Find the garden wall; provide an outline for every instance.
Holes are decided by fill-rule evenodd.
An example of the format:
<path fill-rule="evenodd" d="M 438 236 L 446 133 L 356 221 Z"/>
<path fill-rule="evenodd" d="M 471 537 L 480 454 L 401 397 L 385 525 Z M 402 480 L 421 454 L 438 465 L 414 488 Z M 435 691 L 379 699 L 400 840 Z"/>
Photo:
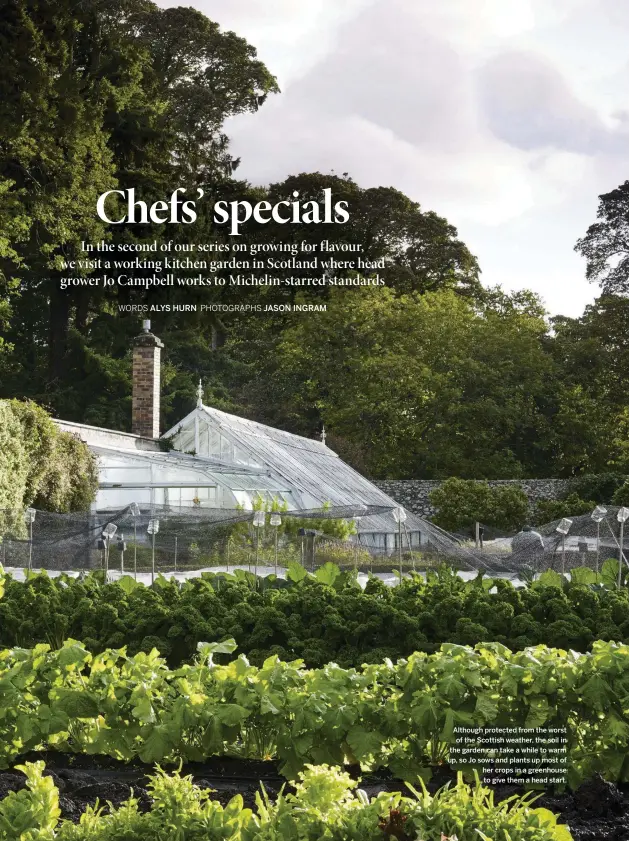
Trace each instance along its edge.
<path fill-rule="evenodd" d="M 443 483 L 438 480 L 376 480 L 374 484 L 410 511 L 426 518 L 432 517 L 435 510 L 429 501 L 429 494 Z M 531 510 L 535 507 L 536 503 L 544 499 L 556 499 L 568 488 L 569 479 L 523 479 L 521 480 L 489 480 L 488 484 L 493 487 L 507 485 L 516 485 L 523 488 L 529 499 Z"/>

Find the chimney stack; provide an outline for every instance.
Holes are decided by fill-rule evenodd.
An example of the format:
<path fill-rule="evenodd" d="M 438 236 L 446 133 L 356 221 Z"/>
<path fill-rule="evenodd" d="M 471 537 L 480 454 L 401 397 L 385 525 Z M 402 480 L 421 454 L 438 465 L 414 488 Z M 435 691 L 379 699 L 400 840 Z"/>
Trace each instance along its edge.
<path fill-rule="evenodd" d="M 132 423 L 132 432 L 143 437 L 152 438 L 158 438 L 160 433 L 160 393 L 161 371 L 161 351 L 163 344 L 157 337 L 150 332 L 151 323 L 147 319 L 143 323 L 144 332 L 134 340 L 133 362 Z"/>

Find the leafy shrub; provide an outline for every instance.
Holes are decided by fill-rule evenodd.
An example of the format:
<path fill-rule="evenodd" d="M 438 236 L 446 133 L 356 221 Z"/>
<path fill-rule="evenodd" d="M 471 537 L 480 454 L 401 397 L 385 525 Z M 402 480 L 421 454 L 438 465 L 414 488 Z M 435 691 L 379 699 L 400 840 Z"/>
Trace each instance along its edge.
<path fill-rule="evenodd" d="M 11 404 L 7 401 L 0 401 L 0 510 L 5 509 L 15 510 L 23 507 L 27 492 L 32 481 L 27 447 L 22 427 Z"/>
<path fill-rule="evenodd" d="M 44 410 L 32 402 L 25 402 L 0 400 L 0 508 L 20 511 L 29 506 L 64 513 L 88 509 L 98 490 L 98 476 L 96 462 L 85 444 L 69 433 L 61 432 Z"/>
<path fill-rule="evenodd" d="M 589 513 L 593 510 L 597 503 L 591 500 L 585 500 L 579 497 L 577 493 L 573 492 L 563 499 L 551 500 L 540 500 L 537 505 L 535 511 L 534 522 L 539 525 L 545 524 L 565 517 L 576 516 Z"/>
<path fill-rule="evenodd" d="M 579 498 L 587 500 L 594 500 L 595 504 L 608 504 L 612 503 L 614 495 L 619 488 L 624 485 L 628 478 L 626 474 L 615 473 L 611 472 L 602 474 L 588 474 L 572 479 L 569 484 L 569 488 L 565 496 L 572 494 L 576 494 Z"/>
<path fill-rule="evenodd" d="M 450 478 L 430 493 L 430 501 L 437 510 L 432 520 L 439 526 L 450 531 L 468 530 L 477 522 L 507 531 L 519 530 L 526 521 L 529 507 L 527 494 L 519 486 L 511 485 L 490 486 L 487 482 Z"/>

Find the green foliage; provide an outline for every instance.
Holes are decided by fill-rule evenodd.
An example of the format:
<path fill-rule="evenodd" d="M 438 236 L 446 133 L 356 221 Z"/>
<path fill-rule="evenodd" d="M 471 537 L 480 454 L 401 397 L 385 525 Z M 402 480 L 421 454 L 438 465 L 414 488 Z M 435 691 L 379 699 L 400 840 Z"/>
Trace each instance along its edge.
<path fill-rule="evenodd" d="M 207 197 L 229 185 L 232 158 L 222 124 L 231 116 L 257 110 L 267 95 L 278 90 L 276 81 L 256 56 L 256 50 L 232 32 L 221 32 L 218 25 L 193 8 L 160 8 L 149 0 L 87 0 L 83 3 L 12 0 L 1 7 L 0 157 L 0 317 L 10 323 L 9 337 L 15 349 L 3 381 L 4 394 L 24 394 L 42 400 L 47 394 L 60 415 L 83 419 L 125 415 L 129 397 L 119 386 L 129 377 L 128 342 L 119 347 L 120 332 L 138 331 L 135 317 L 118 324 L 111 302 L 97 286 L 60 289 L 59 279 L 68 273 L 63 262 L 83 258 L 82 243 L 108 239 L 123 243 L 162 233 L 158 225 L 149 232 L 135 225 L 122 230 L 101 221 L 95 211 L 97 197 L 105 191 L 134 186 L 144 201 L 162 200 L 177 187 L 193 191 L 202 184 Z M 201 225 L 195 230 L 199 240 L 216 236 Z M 74 265 L 71 276 L 89 275 L 91 270 Z M 115 394 L 119 405 L 112 407 L 103 393 Z"/>
<path fill-rule="evenodd" d="M 281 515 L 288 510 L 287 504 L 275 498 L 265 498 L 256 493 L 252 501 L 253 510 L 266 512 L 265 526 L 256 527 L 248 520 L 216 528 L 203 539 L 189 543 L 181 538 L 181 525 L 175 518 L 163 527 L 163 534 L 179 535 L 179 549 L 184 553 L 184 563 L 186 554 L 193 558 L 195 566 L 207 566 L 251 564 L 256 555 L 260 566 L 275 565 L 275 546 L 277 537 L 277 560 L 279 565 L 285 567 L 300 560 L 302 553 L 302 539 L 298 533 L 301 529 L 318 531 L 316 553 L 319 562 L 333 561 L 342 564 L 368 563 L 372 560 L 369 553 L 361 549 L 356 550 L 348 540 L 356 531 L 355 523 L 351 520 L 328 517 L 310 518 Z M 282 523 L 276 527 L 270 524 L 271 513 L 280 513 Z M 138 551 L 138 563 L 147 563 L 147 552 L 140 547 Z M 325 503 L 322 509 L 329 509 L 331 504 Z"/>
<path fill-rule="evenodd" d="M 347 290 L 331 290 L 327 312 L 318 314 L 316 331 L 307 319 L 293 320 L 274 341 L 272 353 L 262 354 L 256 341 L 234 345 L 234 352 L 249 352 L 251 366 L 263 364 L 258 380 L 260 394 L 254 393 L 254 416 L 304 434 L 314 435 L 315 423 L 333 431 L 336 449 L 354 458 L 360 457 L 364 471 L 376 476 L 441 478 L 454 475 L 482 478 L 510 478 L 525 475 L 552 475 L 556 449 L 567 443 L 568 429 L 556 433 L 550 415 L 566 410 L 553 362 L 541 343 L 547 327 L 535 301 L 509 299 L 503 295 L 481 305 L 449 289 L 419 293 L 372 287 L 347 294 Z M 535 455 L 520 442 L 544 440 Z M 269 337 L 257 336 L 259 343 L 267 342 Z"/>
<path fill-rule="evenodd" d="M 8 241 L 3 256 L 10 258 L 20 272 L 60 268 L 61 250 L 72 249 L 77 239 L 97 237 L 105 231 L 93 209 L 98 195 L 112 184 L 113 164 L 103 124 L 108 106 L 119 91 L 113 82 L 97 84 L 100 56 L 93 55 L 92 77 L 78 71 L 89 53 L 85 39 L 92 16 L 84 7 L 79 8 L 63 0 L 52 7 L 49 3 L 14 1 L 3 5 L 0 19 L 2 67 L 0 86 L 2 151 L 0 158 L 0 182 L 3 186 L 3 207 L 17 214 L 16 220 L 3 232 Z M 119 53 L 112 43 L 109 48 Z"/>
<path fill-rule="evenodd" d="M 22 426 L 10 403 L 6 401 L 0 401 L 0 509 L 7 509 L 14 510 L 23 508 L 29 477 L 29 460 Z"/>
<path fill-rule="evenodd" d="M 285 777 L 293 779 L 310 764 L 359 764 L 364 771 L 387 767 L 398 777 L 414 783 L 429 775 L 432 767 L 448 760 L 449 749 L 456 741 L 455 727 L 545 727 L 566 729 L 568 774 L 572 786 L 599 772 L 612 781 L 628 782 L 629 724 L 624 702 L 629 671 L 629 645 L 597 641 L 586 655 L 542 645 L 515 653 L 496 642 L 470 647 L 449 643 L 433 654 L 416 653 L 394 664 L 389 660 L 346 671 L 333 662 L 318 670 L 306 670 L 301 661 L 285 662 L 271 656 L 258 669 L 242 655 L 226 665 L 214 663 L 203 646 L 200 660 L 171 672 L 156 650 L 131 656 L 122 648 L 92 656 L 80 642 L 70 639 L 56 652 L 41 644 L 32 650 L 16 648 L 0 652 L 0 680 L 5 689 L 0 700 L 0 767 L 9 767 L 18 757 L 38 748 L 162 764 L 201 760 L 214 755 L 233 755 L 264 759 L 276 758 Z M 319 795 L 328 796 L 341 782 L 320 777 L 302 790 L 306 805 L 314 805 Z"/>
<path fill-rule="evenodd" d="M 173 669 L 193 660 L 204 641 L 233 639 L 253 664 L 261 666 L 270 656 L 303 660 L 308 666 L 320 668 L 330 661 L 347 668 L 388 657 L 394 660 L 417 651 L 434 652 L 443 642 L 471 645 L 494 640 L 515 651 L 541 644 L 587 653 L 595 639 L 615 640 L 629 644 L 629 593 L 624 586 L 617 590 L 618 561 L 605 560 L 598 578 L 591 570 L 574 570 L 570 581 L 550 570 L 528 588 L 515 588 L 505 580 L 482 578 L 467 582 L 445 568 L 428 574 L 427 582 L 417 575 L 392 589 L 373 577 L 362 591 L 351 569 L 342 573 L 334 564 L 327 564 L 311 575 L 296 562 L 290 564 L 287 582 L 273 576 L 261 580 L 247 572 L 209 574 L 182 584 L 161 578 L 153 591 L 127 577 L 119 583 L 103 584 L 102 576 L 88 575 L 83 581 L 63 575 L 53 579 L 44 574 L 33 575 L 23 584 L 6 575 L 4 599 L 0 600 L 0 646 L 29 648 L 42 641 L 58 649 L 66 638 L 82 639 L 93 654 L 125 645 L 131 656 L 157 647 Z"/>
<path fill-rule="evenodd" d="M 26 777 L 26 788 L 16 792 L 11 792 L 0 804 L 0 841 L 10 841 L 32 839 L 39 841 L 46 841 L 55 837 L 54 833 L 61 815 L 59 804 L 59 793 L 51 777 L 43 775 L 45 765 L 42 761 L 15 767 L 17 771 L 22 771 Z"/>
<path fill-rule="evenodd" d="M 61 512 L 88 510 L 91 503 L 95 498 L 98 487 L 97 463 L 85 444 L 71 434 L 60 431 L 45 411 L 32 402 L 6 401 L 0 400 L 0 509 L 22 512 L 26 507 L 34 506 L 40 509 Z"/>
<path fill-rule="evenodd" d="M 575 495 L 583 500 L 593 500 L 595 504 L 609 504 L 613 502 L 614 494 L 626 483 L 628 478 L 625 474 L 610 472 L 596 475 L 585 475 L 575 478 L 570 481 L 567 496 Z"/>
<path fill-rule="evenodd" d="M 624 484 L 617 488 L 611 500 L 613 505 L 620 506 L 625 506 L 629 505 L 629 479 Z"/>
<path fill-rule="evenodd" d="M 150 779 L 151 809 L 143 813 L 133 798 L 106 814 L 89 806 L 78 824 L 59 820 L 59 793 L 50 777 L 43 777 L 44 763 L 27 763 L 20 769 L 27 775 L 27 788 L 17 793 L 11 792 L 0 805 L 0 827 L 7 826 L 0 841 L 15 841 L 17 835 L 8 833 L 22 830 L 21 841 L 108 841 L 141 841 L 167 837 L 184 841 L 219 838 L 225 841 L 301 841 L 324 838 L 328 841 L 381 841 L 382 837 L 409 838 L 440 838 L 444 841 L 475 841 L 481 838 L 508 838 L 512 841 L 571 841 L 570 833 L 549 811 L 532 807 L 530 796 L 510 800 L 508 808 L 494 804 L 493 795 L 479 784 L 467 786 L 460 777 L 456 784 L 431 795 L 425 790 L 414 798 L 386 792 L 370 799 L 347 774 L 327 765 L 309 766 L 300 774 L 293 794 L 281 792 L 275 803 L 271 803 L 264 790 L 258 794 L 256 813 L 244 808 L 239 794 L 224 807 L 211 799 L 211 793 L 194 785 L 191 778 L 158 770 Z"/>
<path fill-rule="evenodd" d="M 379 273 L 389 285 L 400 293 L 418 292 L 423 293 L 439 290 L 451 290 L 462 296 L 474 300 L 482 299 L 486 294 L 480 282 L 478 261 L 459 238 L 455 227 L 432 211 L 425 210 L 416 202 L 392 187 L 361 187 L 347 174 L 340 176 L 315 172 L 289 176 L 285 181 L 270 185 L 267 192 L 270 203 L 292 199 L 295 190 L 305 199 L 322 204 L 323 189 L 331 188 L 336 199 L 347 201 L 350 219 L 346 225 L 325 234 L 347 244 L 359 245 L 366 261 L 382 263 Z M 264 236 L 277 241 L 320 243 L 321 236 L 314 226 L 306 229 L 272 223 L 265 231 Z M 291 268 L 287 275 L 308 276 L 306 271 Z M 327 298 L 328 290 L 322 288 L 316 295 Z"/>
<path fill-rule="evenodd" d="M 584 237 L 578 240 L 575 248 L 587 261 L 586 275 L 589 280 L 600 284 L 605 294 L 626 294 L 629 289 L 629 269 L 626 259 L 618 259 L 619 253 L 624 258 L 622 246 L 629 234 L 629 180 L 625 182 L 608 193 L 600 195 L 597 216 L 598 221 L 589 227 Z"/>
<path fill-rule="evenodd" d="M 357 544 L 348 542 L 318 541 L 316 548 L 316 559 L 318 564 L 324 564 L 330 562 L 344 568 L 356 566 L 363 569 L 373 566 L 374 562 L 374 558 L 367 549 Z M 408 561 L 408 552 L 404 552 L 404 562 Z"/>
<path fill-rule="evenodd" d="M 293 516 L 282 519 L 282 524 L 278 527 L 278 535 L 285 535 L 294 538 L 302 528 L 319 531 L 326 536 L 335 538 L 339 540 L 347 540 L 351 535 L 357 533 L 353 521 L 345 519 L 338 519 L 326 517 L 316 518 L 301 518 Z M 257 494 L 252 501 L 252 507 L 254 511 L 264 511 L 268 513 L 276 512 L 280 514 L 288 510 L 288 503 L 279 501 L 276 497 L 270 500 Z M 329 501 L 322 505 L 323 510 L 329 510 L 331 506 Z M 274 530 L 277 527 L 268 527 Z"/>
<path fill-rule="evenodd" d="M 528 497 L 522 488 L 512 485 L 507 485 L 492 487 L 486 482 L 449 478 L 430 493 L 430 500 L 437 510 L 433 518 L 436 524 L 450 531 L 467 530 L 477 522 L 507 531 L 519 530 L 526 521 L 528 512 Z"/>
<path fill-rule="evenodd" d="M 541 525 L 565 517 L 576 516 L 589 513 L 599 504 L 625 505 L 629 504 L 629 480 L 626 474 L 611 472 L 599 474 L 587 474 L 571 479 L 565 492 L 556 500 L 542 500 L 537 504 L 535 512 L 535 522 Z"/>
<path fill-rule="evenodd" d="M 562 371 L 563 383 L 579 395 L 580 411 L 571 411 L 572 440 L 565 438 L 565 445 L 571 454 L 572 468 L 559 474 L 566 476 L 586 474 L 576 479 L 571 489 L 584 499 L 593 499 L 601 503 L 609 503 L 616 487 L 613 474 L 623 474 L 620 484 L 629 472 L 629 416 L 626 403 L 627 384 L 626 373 L 629 362 L 628 346 L 625 339 L 629 325 L 629 300 L 624 296 L 603 294 L 587 307 L 580 318 L 555 317 L 551 320 L 554 336 L 547 346 Z M 603 487 L 598 489 L 596 479 L 603 479 Z M 612 480 L 611 486 L 606 482 Z"/>
<path fill-rule="evenodd" d="M 537 503 L 535 511 L 535 522 L 539 525 L 545 524 L 565 517 L 576 516 L 592 512 L 597 503 L 591 500 L 585 500 L 579 497 L 577 493 L 573 492 L 562 499 L 552 500 L 541 500 Z"/>

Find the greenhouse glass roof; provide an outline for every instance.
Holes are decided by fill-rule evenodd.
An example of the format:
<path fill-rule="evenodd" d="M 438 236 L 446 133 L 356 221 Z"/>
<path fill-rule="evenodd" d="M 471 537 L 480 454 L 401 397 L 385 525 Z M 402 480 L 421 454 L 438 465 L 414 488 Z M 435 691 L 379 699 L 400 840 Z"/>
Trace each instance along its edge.
<path fill-rule="evenodd" d="M 245 451 L 271 471 L 275 479 L 281 481 L 322 505 L 329 502 L 332 506 L 364 503 L 395 508 L 398 504 L 371 482 L 340 459 L 338 455 L 322 442 L 287 432 L 205 406 L 201 406 L 165 435 L 170 436 L 194 424 L 195 413 L 199 413 L 240 448 Z M 390 513 L 366 516 L 360 523 L 360 532 L 393 532 L 398 529 Z M 407 529 L 425 531 L 428 523 L 408 512 Z"/>

